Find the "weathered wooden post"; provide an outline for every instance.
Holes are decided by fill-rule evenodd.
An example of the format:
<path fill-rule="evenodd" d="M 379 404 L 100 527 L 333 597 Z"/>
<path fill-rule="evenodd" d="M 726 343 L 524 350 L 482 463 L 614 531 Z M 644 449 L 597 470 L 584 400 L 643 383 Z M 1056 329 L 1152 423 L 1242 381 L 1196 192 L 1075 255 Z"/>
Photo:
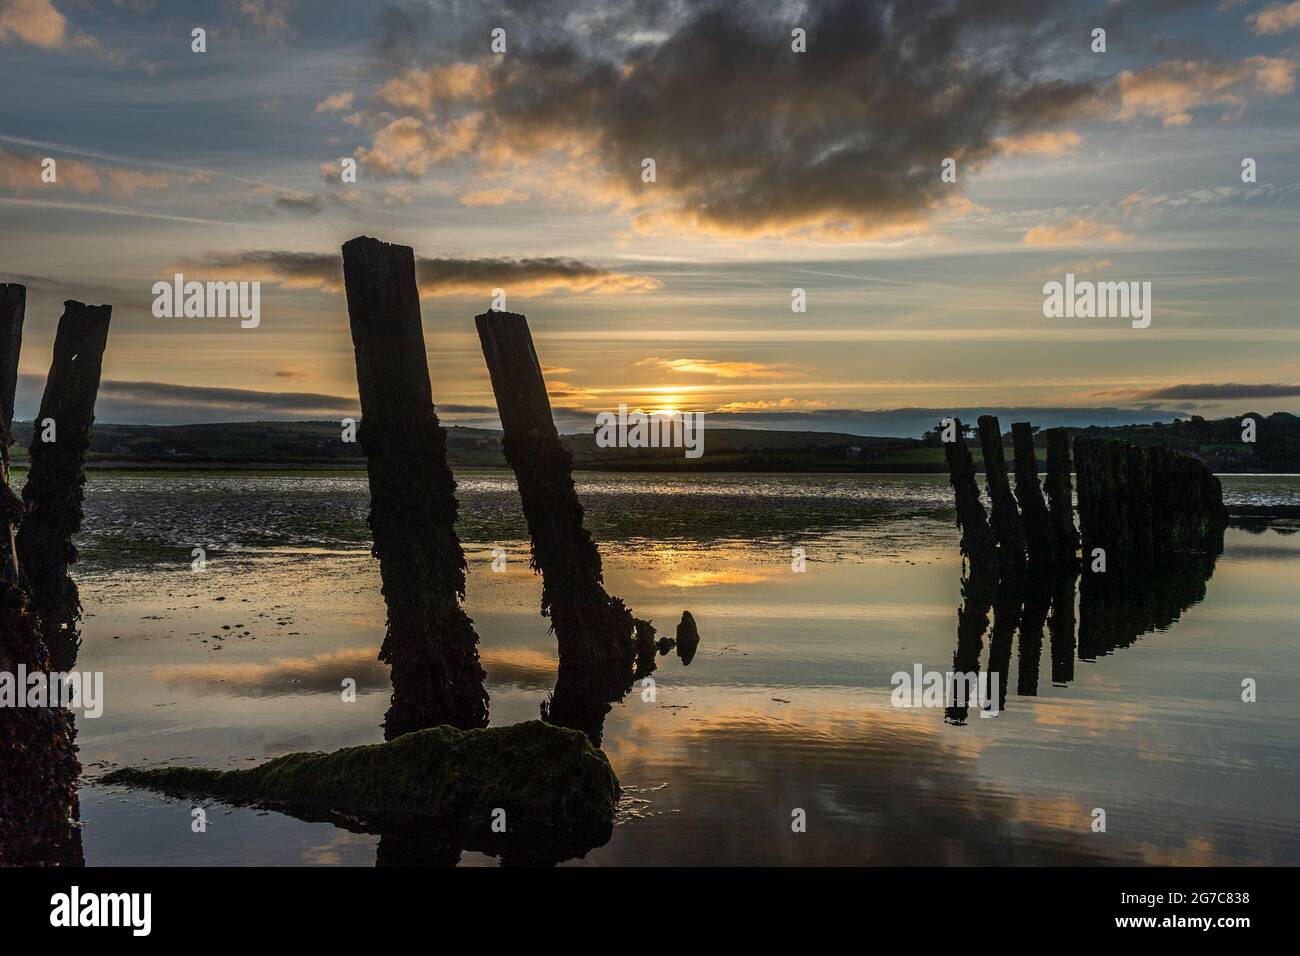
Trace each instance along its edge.
<path fill-rule="evenodd" d="M 1165 448 L 1142 448 L 1124 441 L 1078 438 L 1073 445 L 1078 480 L 1080 525 L 1085 561 L 1098 549 L 1104 550 L 1110 573 L 1144 574 L 1146 567 L 1166 554 L 1181 551 L 1215 552 L 1221 545 L 1222 533 L 1228 522 L 1219 481 L 1202 461 Z"/>
<path fill-rule="evenodd" d="M 0 519 L 4 526 L 0 531 L 0 586 L 19 587 L 19 570 L 15 532 L 23 514 L 21 502 L 9 488 L 10 447 L 13 443 L 12 428 L 16 396 L 16 388 L 26 300 L 26 288 L 19 284 L 0 284 Z"/>
<path fill-rule="evenodd" d="M 17 535 L 18 558 L 54 671 L 67 671 L 74 665 L 80 640 L 77 625 L 81 610 L 78 590 L 68 571 L 79 555 L 73 541 L 83 522 L 84 472 L 112 307 L 108 305 L 91 306 L 68 299 L 57 327 L 52 360 L 29 452 L 29 476 L 23 491 L 24 517 Z"/>
<path fill-rule="evenodd" d="M 475 318 L 503 429 L 504 454 L 515 473 L 532 542 L 532 566 L 543 575 L 542 613 L 550 616 L 563 662 L 566 656 L 629 667 L 635 655 L 635 620 L 621 600 L 605 592 L 601 559 L 595 543 L 583 525 L 583 510 L 573 485 L 571 456 L 561 443 L 555 427 L 543 376 L 525 315 L 491 311 Z"/>
<path fill-rule="evenodd" d="M 1052 541 L 1058 560 L 1071 561 L 1075 559 L 1080 541 L 1074 519 L 1069 436 L 1066 428 L 1051 428 L 1044 433 L 1047 453 L 1046 490 L 1049 503 Z"/>
<path fill-rule="evenodd" d="M 1012 424 L 1014 453 L 1015 497 L 1019 504 L 1030 559 L 1040 562 L 1050 561 L 1052 556 L 1052 530 L 1049 512 L 1043 496 L 1038 475 L 1032 425 L 1026 421 Z"/>
<path fill-rule="evenodd" d="M 962 532 L 960 551 L 973 562 L 987 562 L 994 555 L 995 545 L 984 507 L 980 500 L 975 465 L 965 440 L 962 424 L 959 419 L 953 418 L 956 439 L 945 443 L 944 448 L 951 484 L 954 490 L 958 526 Z"/>
<path fill-rule="evenodd" d="M 391 666 L 392 701 L 384 722 L 386 740 L 423 728 L 446 724 L 466 730 L 488 723 L 488 698 L 473 625 L 461 606 L 465 590 L 465 558 L 454 526 L 457 515 L 456 485 L 446 459 L 446 434 L 435 413 L 429 377 L 412 249 L 359 236 L 342 245 L 344 277 L 362 413 L 358 438 L 366 455 L 371 501 L 369 518 L 388 611 L 387 632 L 378 657 Z"/>
<path fill-rule="evenodd" d="M 75 743 L 75 723 L 70 712 L 57 706 L 39 707 L 0 707 L 0 866 L 81 865 L 83 861 L 76 784 L 80 772 Z M 0 494 L 3 510 L 0 549 L 0 672 L 16 682 L 21 668 L 30 674 L 49 670 L 48 653 L 20 585 L 14 528 L 22 517 L 22 503 L 8 486 L 9 449 L 25 303 L 25 287 L 0 283 Z M 15 686 L 15 693 L 27 693 L 26 686 Z"/>
<path fill-rule="evenodd" d="M 1003 555 L 1015 559 L 1023 556 L 1025 552 L 1025 539 L 1024 530 L 1008 478 L 999 422 L 995 416 L 984 415 L 978 419 L 979 432 L 986 477 L 986 487 L 991 503 L 991 529 Z"/>

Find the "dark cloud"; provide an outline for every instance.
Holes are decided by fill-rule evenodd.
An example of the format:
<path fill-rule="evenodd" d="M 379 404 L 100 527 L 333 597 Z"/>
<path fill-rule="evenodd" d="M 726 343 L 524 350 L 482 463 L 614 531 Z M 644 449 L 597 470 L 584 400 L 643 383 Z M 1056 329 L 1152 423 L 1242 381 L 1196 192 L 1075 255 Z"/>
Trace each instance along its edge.
<path fill-rule="evenodd" d="M 327 419 L 360 412 L 357 400 L 351 397 L 299 392 L 265 392 L 256 390 L 206 386 L 193 386 L 164 383 L 105 380 L 101 383 L 96 405 L 96 420 L 121 424 L 187 424 L 200 422 L 275 419 Z M 24 373 L 19 378 L 17 416 L 22 421 L 35 417 L 44 385 L 44 376 Z"/>
<path fill-rule="evenodd" d="M 1276 384 L 1245 384 L 1229 383 L 1215 384 L 1203 383 L 1199 384 L 1182 384 L 1143 391 L 1136 396 L 1145 399 L 1177 399 L 1191 401 L 1222 401 L 1242 399 L 1262 399 L 1295 397 L 1300 396 L 1300 385 Z"/>
<path fill-rule="evenodd" d="M 961 199 L 961 186 L 940 182 L 940 163 L 949 156 L 959 161 L 961 177 L 1002 150 L 1005 137 L 1052 128 L 1095 99 L 1099 89 L 1091 82 L 1066 82 L 1038 68 L 1035 44 L 1059 27 L 1050 2 L 911 0 L 906 3 L 831 0 L 799 6 L 717 0 L 707 3 L 585 5 L 562 23 L 579 22 L 592 33 L 622 40 L 610 46 L 507 17 L 514 5 L 484 15 L 479 50 L 493 24 L 511 24 L 509 55 L 485 61 L 481 55 L 399 73 L 380 91 L 370 115 L 378 128 L 373 146 L 358 155 L 377 174 L 423 176 L 431 162 L 467 157 L 518 169 L 550 153 L 563 158 L 557 173 L 574 190 L 635 207 L 639 226 L 743 235 L 806 233 L 853 238 L 917 229 Z M 641 183 L 641 162 L 647 156 L 657 160 L 657 183 Z M 791 52 L 793 26 L 807 30 L 808 53 Z"/>
<path fill-rule="evenodd" d="M 553 258 L 444 258 L 416 260 L 417 281 L 424 297 L 461 294 L 486 295 L 499 286 L 511 294 L 532 295 L 561 291 L 602 293 L 650 291 L 660 284 L 652 278 L 613 271 L 571 259 Z M 336 293 L 343 291 L 342 259 L 335 255 L 268 250 L 212 252 L 200 258 L 181 261 L 177 269 L 217 271 L 223 280 L 243 279 L 277 283 L 285 287 L 315 289 Z"/>

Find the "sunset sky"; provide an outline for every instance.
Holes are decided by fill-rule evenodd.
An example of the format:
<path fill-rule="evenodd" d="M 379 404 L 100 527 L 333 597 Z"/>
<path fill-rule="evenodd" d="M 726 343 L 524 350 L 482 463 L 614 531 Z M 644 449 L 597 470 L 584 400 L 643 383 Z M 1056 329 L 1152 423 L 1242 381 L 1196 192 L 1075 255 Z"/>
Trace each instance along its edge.
<path fill-rule="evenodd" d="M 495 425 L 491 391 L 472 321 L 498 286 L 530 321 L 562 431 L 591 430 L 597 412 L 626 405 L 704 411 L 711 424 L 913 435 L 949 411 L 1031 416 L 1039 424 L 1168 420 L 1176 415 L 1300 411 L 1300 340 L 1295 305 L 1300 262 L 1299 2 L 1244 0 L 728 2 L 358 2 L 290 0 L 0 0 L 0 278 L 30 289 L 18 417 L 34 414 L 64 298 L 115 306 L 97 417 L 120 423 L 336 418 L 357 413 L 356 381 L 337 251 L 362 233 L 415 247 L 435 401 L 445 424 Z M 242 330 L 237 319 L 155 319 L 151 286 L 178 271 L 196 280 L 261 280 L 261 327 Z M 1155 315 L 1147 330 L 1120 319 L 1044 319 L 1043 283 L 1077 279 L 1152 282 Z M 340 157 L 357 160 L 357 183 L 339 182 Z M 56 159 L 58 182 L 40 181 L 44 157 Z M 793 288 L 807 290 L 807 313 L 791 312 Z M 957 159 L 957 183 L 940 180 L 944 158 Z M 206 29 L 207 53 L 191 52 L 193 28 Z M 1257 161 L 1257 183 L 1241 182 L 1245 157 Z M 806 30 L 807 52 L 791 50 L 793 28 Z M 491 52 L 493 28 L 505 30 L 506 53 Z M 1106 53 L 1091 51 L 1093 29 L 1106 30 Z M 656 182 L 642 182 L 645 157 L 656 160 Z"/>

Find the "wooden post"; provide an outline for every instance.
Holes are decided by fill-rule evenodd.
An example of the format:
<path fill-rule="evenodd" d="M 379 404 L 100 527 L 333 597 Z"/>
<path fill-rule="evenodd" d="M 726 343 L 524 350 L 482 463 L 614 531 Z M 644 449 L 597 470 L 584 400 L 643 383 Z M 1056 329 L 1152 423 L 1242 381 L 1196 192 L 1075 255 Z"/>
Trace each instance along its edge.
<path fill-rule="evenodd" d="M 1047 506 L 1044 500 L 1038 474 L 1032 427 L 1027 421 L 1012 424 L 1015 474 L 1015 497 L 1019 504 L 1029 555 L 1036 562 L 1049 562 L 1052 557 L 1051 521 Z"/>
<path fill-rule="evenodd" d="M 636 648 L 634 619 L 621 600 L 605 592 L 601 559 L 595 543 L 583 525 L 583 510 L 573 485 L 571 456 L 561 443 L 555 427 L 543 376 L 526 319 L 522 314 L 490 311 L 475 318 L 503 429 L 504 453 L 516 476 L 532 543 L 532 566 L 543 575 L 542 613 L 550 616 L 562 661 L 566 656 L 630 666 Z"/>
<path fill-rule="evenodd" d="M 369 522 L 374 538 L 373 553 L 379 560 L 388 615 L 387 630 L 379 657 L 391 666 L 393 697 L 384 724 L 386 739 L 441 723 L 468 730 L 488 724 L 488 697 L 477 649 L 478 636 L 460 604 L 465 592 L 465 557 L 454 526 L 458 508 L 453 477 L 446 460 L 446 433 L 439 423 L 432 400 L 412 249 L 358 236 L 342 246 L 344 277 L 362 413 L 359 439 L 366 455 L 371 499 Z"/>
<path fill-rule="evenodd" d="M 69 711 L 58 707 L 16 708 L 0 708 L 0 866 L 79 865 L 83 863 L 76 784 L 80 772 L 75 743 L 75 723 Z M 22 503 L 8 486 L 9 449 L 26 293 L 22 285 L 0 284 L 0 494 L 3 498 L 4 531 L 0 543 L 0 672 L 17 677 L 20 665 L 30 674 L 49 670 L 48 655 L 33 614 L 29 610 L 20 586 L 14 529 L 22 517 Z"/>
<path fill-rule="evenodd" d="M 0 521 L 4 522 L 0 530 L 0 586 L 19 587 L 19 568 L 15 532 L 22 516 L 22 503 L 9 488 L 10 447 L 13 443 L 12 428 L 16 397 L 16 388 L 27 290 L 21 284 L 0 284 Z"/>
<path fill-rule="evenodd" d="M 986 487 L 991 503 L 992 511 L 990 523 L 991 529 L 1003 555 L 1014 558 L 1023 556 L 1025 552 L 1025 538 L 1023 526 L 1009 482 L 998 419 L 994 416 L 980 416 L 978 421 L 986 478 Z"/>
<path fill-rule="evenodd" d="M 83 521 L 84 460 L 88 449 L 112 307 L 108 305 L 92 306 L 68 300 L 57 328 L 52 361 L 35 426 L 30 452 L 30 472 L 23 492 L 24 518 L 17 535 L 18 558 L 50 657 L 50 668 L 56 671 L 70 670 L 75 663 L 79 639 L 80 600 L 77 588 L 68 571 L 79 555 L 73 541 Z"/>
<path fill-rule="evenodd" d="M 1105 550 L 1109 573 L 1145 576 L 1147 567 L 1167 554 L 1182 551 L 1216 552 L 1222 545 L 1222 533 L 1228 522 L 1218 478 L 1198 459 L 1164 448 L 1142 448 L 1124 441 L 1078 438 L 1073 445 L 1078 480 L 1080 525 L 1086 566 L 1095 548 Z"/>
<path fill-rule="evenodd" d="M 1080 543 L 1079 534 L 1075 526 L 1069 438 L 1066 428 L 1054 428 L 1046 430 L 1045 439 L 1047 454 L 1047 481 L 1046 486 L 1051 524 L 1052 541 L 1058 560 L 1065 562 L 1074 560 Z"/>
<path fill-rule="evenodd" d="M 962 424 L 959 419 L 953 418 L 956 436 L 953 441 L 945 443 L 945 455 L 956 502 L 957 524 L 962 532 L 960 551 L 973 562 L 987 562 L 994 554 L 995 544 L 984 507 L 980 500 L 974 462 L 965 440 Z"/>

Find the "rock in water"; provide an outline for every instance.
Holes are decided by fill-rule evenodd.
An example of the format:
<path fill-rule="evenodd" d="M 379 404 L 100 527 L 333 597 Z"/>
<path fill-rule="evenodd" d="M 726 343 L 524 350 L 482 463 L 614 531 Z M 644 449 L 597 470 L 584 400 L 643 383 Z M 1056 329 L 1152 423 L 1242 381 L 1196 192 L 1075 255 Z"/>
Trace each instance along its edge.
<path fill-rule="evenodd" d="M 178 767 L 118 769 L 100 778 L 100 782 L 145 788 L 176 796 L 201 796 L 281 810 L 303 818 L 360 823 L 367 831 L 435 825 L 471 839 L 490 833 L 494 821 L 504 809 L 507 830 L 582 832 L 611 825 L 619 794 L 618 779 L 604 754 L 590 743 L 583 733 L 536 720 L 505 727 L 467 730 L 442 725 L 406 734 L 385 743 L 349 748 L 329 753 L 294 753 L 252 769 L 228 771 Z"/>
<path fill-rule="evenodd" d="M 683 611 L 682 619 L 677 626 L 676 633 L 676 645 L 677 653 L 684 665 L 689 665 L 695 655 L 700 641 L 700 637 L 696 623 L 690 611 Z"/>

